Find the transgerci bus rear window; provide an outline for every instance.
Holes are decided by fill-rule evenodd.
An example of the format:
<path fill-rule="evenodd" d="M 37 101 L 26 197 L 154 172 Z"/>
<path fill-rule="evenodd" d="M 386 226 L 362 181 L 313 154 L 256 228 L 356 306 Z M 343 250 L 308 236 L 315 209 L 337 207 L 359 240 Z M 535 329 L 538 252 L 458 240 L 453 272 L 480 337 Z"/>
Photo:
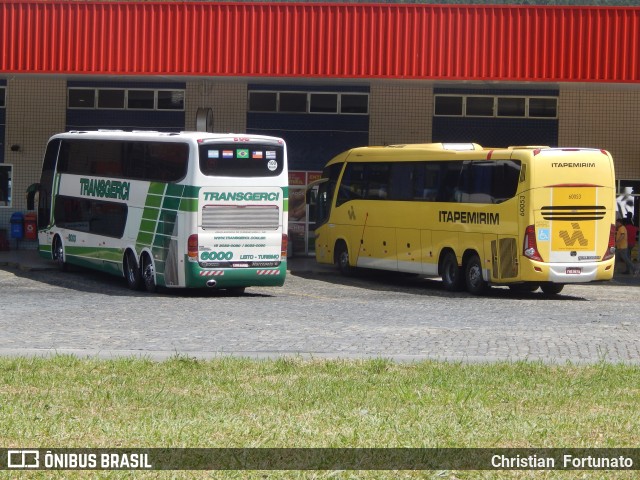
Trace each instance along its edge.
<path fill-rule="evenodd" d="M 205 175 L 212 176 L 247 177 L 266 177 L 277 176 L 282 173 L 284 165 L 284 150 L 282 146 L 258 144 L 207 144 L 199 146 L 199 159 L 200 169 Z"/>

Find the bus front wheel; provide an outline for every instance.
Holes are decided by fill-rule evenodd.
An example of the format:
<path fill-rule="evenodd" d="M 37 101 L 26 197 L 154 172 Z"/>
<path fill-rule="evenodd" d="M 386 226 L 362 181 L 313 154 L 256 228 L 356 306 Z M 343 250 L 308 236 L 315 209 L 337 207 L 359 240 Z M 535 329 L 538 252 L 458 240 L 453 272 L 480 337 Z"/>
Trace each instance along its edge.
<path fill-rule="evenodd" d="M 335 260 L 341 274 L 348 276 L 352 275 L 355 269 L 350 264 L 349 254 L 348 249 L 345 243 L 341 241 L 336 245 L 335 252 Z"/>
<path fill-rule="evenodd" d="M 153 263 L 149 255 L 145 253 L 142 256 L 142 265 L 141 270 L 144 287 L 147 292 L 152 293 L 156 291 L 155 273 Z"/>
<path fill-rule="evenodd" d="M 447 251 L 442 259 L 440 269 L 444 289 L 448 291 L 459 291 L 462 287 L 462 279 L 461 270 L 458 264 L 456 256 L 452 251 Z"/>
<path fill-rule="evenodd" d="M 133 290 L 138 290 L 141 285 L 141 271 L 135 256 L 131 250 L 128 250 L 125 255 L 123 267 L 128 287 Z"/>
<path fill-rule="evenodd" d="M 61 240 L 59 236 L 56 236 L 53 241 L 52 248 L 52 259 L 57 265 L 60 271 L 67 271 L 67 266 L 65 259 L 64 248 Z"/>
<path fill-rule="evenodd" d="M 469 258 L 466 264 L 465 271 L 465 280 L 467 289 L 471 294 L 478 295 L 485 293 L 488 287 L 487 283 L 483 277 L 482 266 L 478 255 L 475 254 Z"/>

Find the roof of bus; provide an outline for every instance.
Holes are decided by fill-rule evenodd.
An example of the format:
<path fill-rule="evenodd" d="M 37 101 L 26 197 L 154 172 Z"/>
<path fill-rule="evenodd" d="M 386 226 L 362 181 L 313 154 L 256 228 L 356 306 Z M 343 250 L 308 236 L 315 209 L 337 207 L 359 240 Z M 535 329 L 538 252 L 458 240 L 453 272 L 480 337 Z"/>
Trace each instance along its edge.
<path fill-rule="evenodd" d="M 443 160 L 466 159 L 470 160 L 507 159 L 517 156 L 518 159 L 531 158 L 541 154 L 557 154 L 571 152 L 587 152 L 592 153 L 597 152 L 609 155 L 605 150 L 594 148 L 554 148 L 547 146 L 530 145 L 526 146 L 515 146 L 492 148 L 484 147 L 474 143 L 426 143 L 422 144 L 403 144 L 379 146 L 356 147 L 341 153 L 329 161 L 327 165 L 348 161 L 369 161 L 416 160 L 425 159 L 425 153 L 432 153 L 439 152 L 436 159 Z M 399 150 L 403 153 L 398 155 Z"/>
<path fill-rule="evenodd" d="M 99 130 L 75 130 L 57 134 L 50 138 L 82 138 L 80 137 L 95 139 L 130 139 L 149 140 L 172 139 L 210 140 L 246 141 L 255 140 L 275 140 L 284 144 L 284 140 L 278 137 L 243 133 L 214 133 L 198 131 L 163 132 L 146 130 L 132 131 L 104 129 Z"/>

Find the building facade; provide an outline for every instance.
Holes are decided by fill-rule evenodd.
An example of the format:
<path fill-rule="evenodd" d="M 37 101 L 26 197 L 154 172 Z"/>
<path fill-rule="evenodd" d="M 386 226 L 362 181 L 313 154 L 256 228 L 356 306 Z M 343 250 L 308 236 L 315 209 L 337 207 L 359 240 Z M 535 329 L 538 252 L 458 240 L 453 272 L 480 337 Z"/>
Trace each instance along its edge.
<path fill-rule="evenodd" d="M 534 145 L 596 147 L 612 151 L 621 193 L 640 194 L 640 139 L 637 132 L 640 121 L 640 7 L 392 4 L 101 2 L 20 1 L 0 3 L 0 230 L 8 230 L 11 213 L 26 210 L 26 188 L 39 179 L 42 157 L 48 137 L 61 131 L 105 128 L 131 130 L 200 130 L 263 133 L 281 136 L 288 142 L 291 171 L 316 172 L 334 155 L 352 146 L 436 142 L 475 142 L 485 146 Z"/>

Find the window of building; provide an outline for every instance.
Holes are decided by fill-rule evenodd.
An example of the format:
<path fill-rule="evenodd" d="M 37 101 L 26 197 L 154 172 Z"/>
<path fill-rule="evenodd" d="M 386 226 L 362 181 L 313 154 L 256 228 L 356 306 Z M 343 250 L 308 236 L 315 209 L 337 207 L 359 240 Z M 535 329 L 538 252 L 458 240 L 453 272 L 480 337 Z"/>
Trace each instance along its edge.
<path fill-rule="evenodd" d="M 154 91 L 150 90 L 128 90 L 127 107 L 129 109 L 142 109 L 149 110 L 154 109 Z"/>
<path fill-rule="evenodd" d="M 291 92 L 281 92 L 279 95 L 279 112 L 296 113 L 306 113 L 307 109 L 307 93 Z"/>
<path fill-rule="evenodd" d="M 12 186 L 12 165 L 0 164 L 0 207 L 11 207 L 12 203 L 11 202 L 12 194 L 11 190 Z"/>
<path fill-rule="evenodd" d="M 68 109 L 111 109 L 178 110 L 183 111 L 185 107 L 185 90 L 179 90 L 103 88 L 69 87 L 68 92 Z"/>
<path fill-rule="evenodd" d="M 5 108 L 6 104 L 5 95 L 5 90 L 7 90 L 3 87 L 0 87 L 0 108 Z"/>
<path fill-rule="evenodd" d="M 557 97 L 549 97 L 505 95 L 496 96 L 484 95 L 462 95 L 444 94 L 435 96 L 434 116 L 493 117 L 540 118 L 557 118 Z"/>
<path fill-rule="evenodd" d="M 337 113 L 338 109 L 338 95 L 334 93 L 310 93 L 310 113 Z"/>
<path fill-rule="evenodd" d="M 466 116 L 479 116 L 490 117 L 494 116 L 494 97 L 480 96 L 468 96 L 466 99 Z"/>
<path fill-rule="evenodd" d="M 249 110 L 257 112 L 273 112 L 277 111 L 278 100 L 277 97 L 277 92 L 269 92 L 253 91 L 249 93 Z"/>
<path fill-rule="evenodd" d="M 168 90 L 158 90 L 157 93 L 157 110 L 184 110 L 184 100 L 185 95 L 184 91 Z"/>
<path fill-rule="evenodd" d="M 95 89 L 69 88 L 68 91 L 68 108 L 95 108 L 95 99 L 96 93 Z"/>
<path fill-rule="evenodd" d="M 529 117 L 550 118 L 557 118 L 557 98 L 542 97 L 538 98 L 532 96 L 529 100 Z"/>
<path fill-rule="evenodd" d="M 502 117 L 524 117 L 526 113 L 526 103 L 524 97 L 498 97 L 497 102 L 497 116 Z"/>
<path fill-rule="evenodd" d="M 125 89 L 99 89 L 98 92 L 98 109 L 125 109 Z"/>
<path fill-rule="evenodd" d="M 344 93 L 340 95 L 340 114 L 368 114 L 368 104 L 369 98 L 368 94 L 348 94 Z"/>
<path fill-rule="evenodd" d="M 463 96 L 453 96 L 444 95 L 440 96 L 435 96 L 435 115 L 440 116 L 462 116 L 463 112 Z"/>
<path fill-rule="evenodd" d="M 253 112 L 331 114 L 345 114 L 368 115 L 369 111 L 369 93 L 308 92 L 266 91 L 248 91 L 248 111 Z"/>

